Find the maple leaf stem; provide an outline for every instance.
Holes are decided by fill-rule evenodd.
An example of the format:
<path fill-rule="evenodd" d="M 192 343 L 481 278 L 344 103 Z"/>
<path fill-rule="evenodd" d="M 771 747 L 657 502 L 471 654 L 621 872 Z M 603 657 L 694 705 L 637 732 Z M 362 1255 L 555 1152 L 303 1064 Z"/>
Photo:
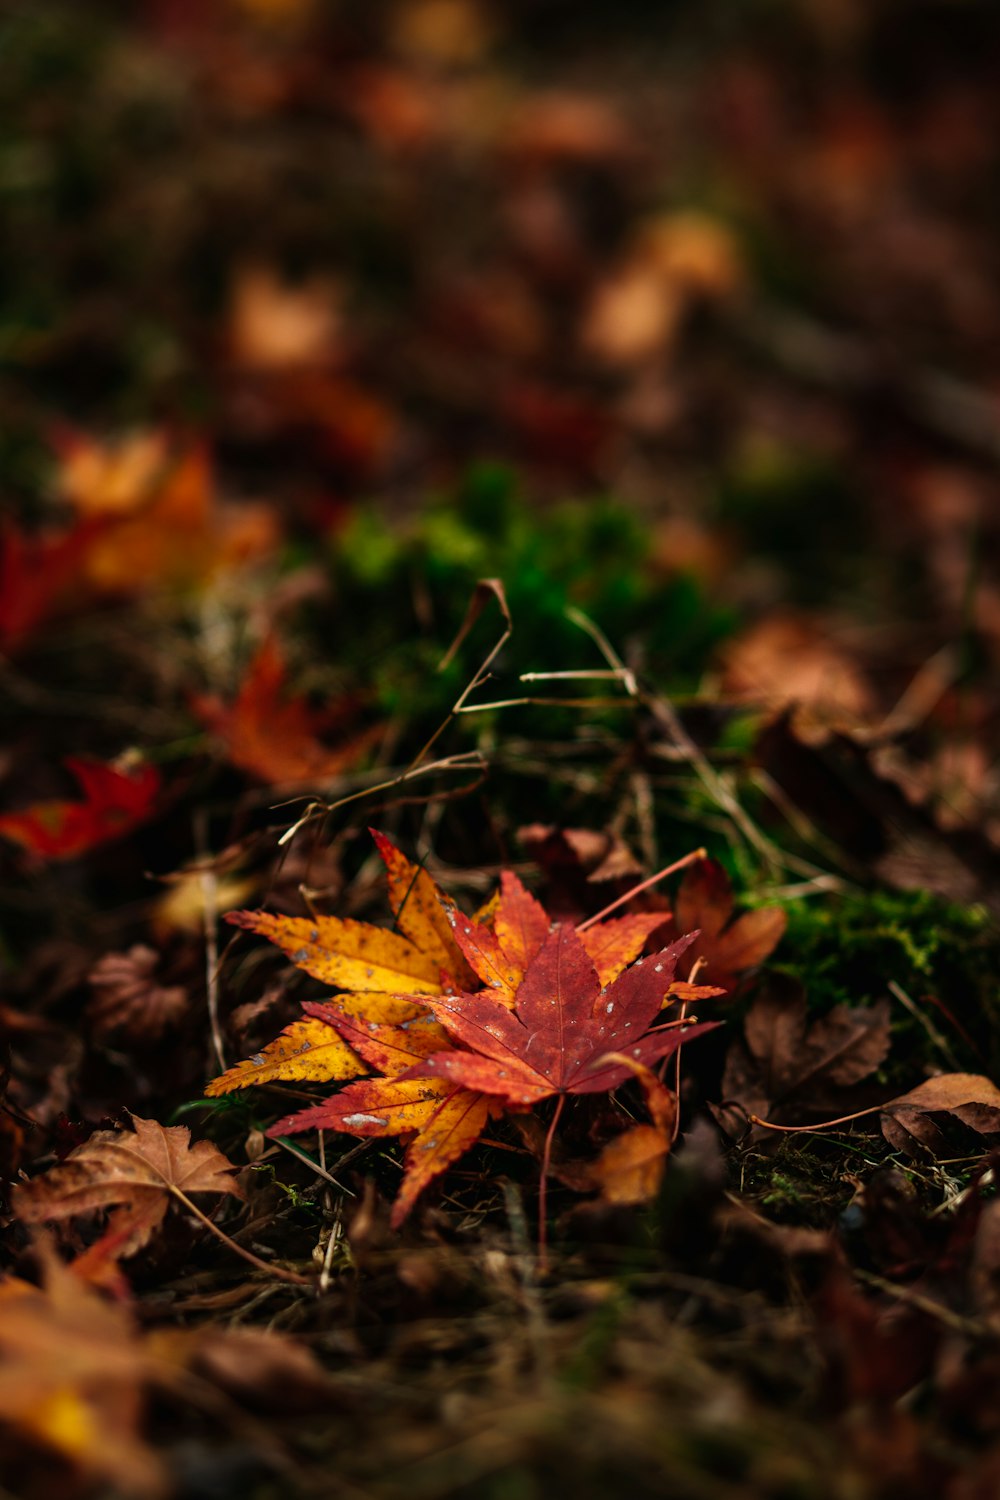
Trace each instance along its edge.
<path fill-rule="evenodd" d="M 576 930 L 578 934 L 586 931 L 618 908 L 667 876 L 684 868 L 697 860 L 707 858 L 707 851 L 703 848 L 698 848 L 632 888 L 616 900 L 577 926 Z"/>
<path fill-rule="evenodd" d="M 288 1282 L 292 1284 L 311 1287 L 314 1283 L 311 1279 L 268 1263 L 242 1247 L 215 1224 L 180 1188 L 173 1184 L 168 1184 L 170 1193 L 232 1251 L 249 1263 L 273 1278 Z"/>
<path fill-rule="evenodd" d="M 671 1147 L 675 1144 L 679 1133 L 680 1125 L 681 1057 L 683 1046 L 679 1045 L 676 1051 L 675 1057 L 674 1092 L 678 1101 L 672 1128 L 671 1141 Z M 680 1021 L 686 1020 L 687 1003 L 683 1002 L 681 1008 Z M 704 960 L 698 959 L 692 969 L 692 973 L 696 972 L 698 965 Z"/>
<path fill-rule="evenodd" d="M 553 1138 L 565 1103 L 565 1095 L 560 1093 L 545 1139 L 542 1158 L 539 1191 L 539 1219 L 538 1246 L 540 1270 L 544 1273 L 547 1268 L 547 1184 Z"/>
<path fill-rule="evenodd" d="M 750 1123 L 774 1131 L 786 1133 L 822 1131 L 878 1112 L 886 1106 L 880 1105 L 875 1105 L 854 1113 L 832 1120 L 809 1125 L 782 1125 L 769 1122 L 752 1113 L 748 1113 L 747 1117 Z"/>
<path fill-rule="evenodd" d="M 224 1072 L 227 1067 L 219 1015 L 218 996 L 218 982 L 219 962 L 217 928 L 218 918 L 217 883 L 215 874 L 208 864 L 208 842 L 205 809 L 199 809 L 195 819 L 195 835 L 199 856 L 206 863 L 200 877 L 204 941 L 205 945 L 206 996 L 212 1046 L 219 1072 Z"/>

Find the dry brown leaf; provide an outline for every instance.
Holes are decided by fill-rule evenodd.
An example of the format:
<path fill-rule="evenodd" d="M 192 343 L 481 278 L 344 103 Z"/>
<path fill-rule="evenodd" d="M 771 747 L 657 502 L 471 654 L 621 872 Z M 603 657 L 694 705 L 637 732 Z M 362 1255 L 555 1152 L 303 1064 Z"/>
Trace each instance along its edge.
<path fill-rule="evenodd" d="M 726 647 L 722 683 L 725 693 L 739 700 L 756 703 L 774 711 L 793 708 L 795 728 L 810 740 L 823 737 L 826 727 L 852 727 L 869 719 L 876 707 L 874 691 L 862 666 L 849 650 L 818 624 L 804 615 L 771 613 Z"/>
<path fill-rule="evenodd" d="M 164 1218 L 171 1195 L 184 1204 L 190 1193 L 227 1193 L 242 1199 L 246 1193 L 231 1175 L 235 1168 L 210 1141 L 191 1143 L 189 1130 L 183 1126 L 165 1127 L 156 1122 L 133 1116 L 134 1132 L 98 1131 L 47 1174 L 15 1188 L 12 1196 L 15 1212 L 26 1224 L 57 1220 L 119 1205 L 130 1213 L 125 1219 L 115 1215 L 104 1239 L 113 1234 L 119 1246 L 118 1256 L 130 1255 L 145 1245 Z M 122 1224 L 130 1231 L 122 1237 Z"/>
<path fill-rule="evenodd" d="M 153 979 L 159 956 L 155 950 L 139 943 L 124 953 L 109 953 L 99 960 L 87 978 L 93 994 L 86 1012 L 98 1036 L 120 1031 L 138 1039 L 157 1037 L 180 1019 L 187 1007 L 187 992 L 183 986 L 161 986 Z"/>
<path fill-rule="evenodd" d="M 941 1131 L 931 1116 L 949 1115 L 977 1133 L 985 1135 L 1000 1134 L 1000 1090 L 986 1076 L 952 1073 L 933 1077 L 882 1107 L 880 1121 L 885 1139 L 895 1148 L 909 1155 L 920 1154 L 922 1147 L 936 1154 L 941 1152 L 946 1144 Z"/>
<path fill-rule="evenodd" d="M 238 365 L 255 369 L 278 370 L 329 363 L 342 341 L 342 320 L 339 289 L 325 277 L 313 277 L 298 283 L 290 283 L 271 267 L 249 264 L 238 271 L 232 288 L 228 335 L 231 355 Z"/>
<path fill-rule="evenodd" d="M 677 1096 L 665 1086 L 652 1070 L 636 1062 L 623 1053 L 611 1053 L 607 1058 L 619 1061 L 633 1073 L 641 1086 L 652 1123 L 634 1125 L 607 1143 L 598 1158 L 579 1174 L 579 1186 L 598 1187 L 603 1202 L 613 1205 L 637 1205 L 654 1200 L 661 1186 L 668 1156 L 672 1147 L 678 1109 Z"/>
<path fill-rule="evenodd" d="M 733 918 L 734 902 L 731 881 L 718 861 L 703 859 L 692 864 L 686 872 L 676 896 L 672 922 L 663 930 L 673 936 L 694 931 L 699 933 L 684 962 L 688 971 L 699 958 L 705 961 L 698 978 L 727 991 L 734 991 L 743 972 L 762 964 L 774 949 L 785 931 L 787 916 L 783 909 L 777 906 L 756 908 Z"/>
<path fill-rule="evenodd" d="M 890 1044 L 890 1021 L 887 1001 L 866 1009 L 837 1005 L 826 1015 L 809 1023 L 804 990 L 796 981 L 775 974 L 754 1001 L 745 1020 L 745 1042 L 734 1042 L 728 1052 L 722 1086 L 723 1102 L 721 1118 L 737 1134 L 746 1126 L 745 1113 L 776 1120 L 836 1109 L 838 1092 L 868 1077 L 886 1057 Z M 726 1103 L 742 1106 L 742 1111 L 726 1112 Z"/>

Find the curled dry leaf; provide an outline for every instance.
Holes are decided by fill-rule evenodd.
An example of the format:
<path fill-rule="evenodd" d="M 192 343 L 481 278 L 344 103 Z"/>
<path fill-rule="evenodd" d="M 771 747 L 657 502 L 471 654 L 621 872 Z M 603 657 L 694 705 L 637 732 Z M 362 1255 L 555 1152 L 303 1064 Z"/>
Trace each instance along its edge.
<path fill-rule="evenodd" d="M 985 1076 L 953 1073 L 932 1077 L 912 1090 L 882 1106 L 880 1117 L 882 1132 L 889 1144 L 908 1155 L 918 1155 L 927 1149 L 933 1154 L 943 1154 L 946 1142 L 933 1117 L 939 1114 L 949 1116 L 981 1135 L 1000 1135 L 1000 1090 Z"/>
<path fill-rule="evenodd" d="M 15 1213 L 26 1224 L 59 1220 L 111 1207 L 117 1208 L 99 1245 L 113 1241 L 118 1256 L 131 1255 L 144 1246 L 163 1221 L 171 1196 L 183 1204 L 191 1193 L 226 1193 L 242 1199 L 246 1194 L 231 1174 L 237 1169 L 207 1140 L 191 1144 L 189 1129 L 183 1126 L 165 1127 L 156 1122 L 132 1116 L 134 1131 L 98 1131 L 47 1174 L 15 1188 L 12 1197 Z"/>
<path fill-rule="evenodd" d="M 92 994 L 86 1013 L 98 1035 L 122 1032 L 137 1039 L 158 1037 L 184 1015 L 189 997 L 183 986 L 161 986 L 154 979 L 159 955 L 146 945 L 132 946 L 126 953 L 107 953 L 91 970 L 88 979 Z"/>
<path fill-rule="evenodd" d="M 148 764 L 127 768 L 76 757 L 67 757 L 64 763 L 82 789 L 84 796 L 82 801 L 55 800 L 35 804 L 20 812 L 12 812 L 0 816 L 0 835 L 42 859 L 72 859 L 101 844 L 123 836 L 151 816 L 161 788 L 161 776 L 156 767 Z"/>
<path fill-rule="evenodd" d="M 668 1156 L 672 1146 L 678 1110 L 677 1096 L 648 1068 L 633 1062 L 623 1053 L 610 1055 L 630 1069 L 640 1083 L 652 1123 L 634 1125 L 609 1142 L 589 1169 L 591 1180 L 600 1190 L 603 1202 L 620 1205 L 642 1204 L 655 1198 L 661 1186 Z"/>

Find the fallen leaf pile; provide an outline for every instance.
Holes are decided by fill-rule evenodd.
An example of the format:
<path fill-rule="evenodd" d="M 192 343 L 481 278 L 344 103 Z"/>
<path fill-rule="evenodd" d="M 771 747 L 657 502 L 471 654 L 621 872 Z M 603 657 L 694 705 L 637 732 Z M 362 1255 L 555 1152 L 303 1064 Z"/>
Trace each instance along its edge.
<path fill-rule="evenodd" d="M 578 933 L 568 924 L 554 924 L 513 873 L 503 872 L 499 897 L 485 922 L 463 917 L 429 879 L 383 836 L 376 835 L 386 868 L 398 933 L 330 916 L 310 920 L 240 912 L 228 920 L 269 938 L 311 976 L 345 991 L 329 1002 L 305 1002 L 306 1019 L 292 1023 L 271 1045 L 208 1085 L 209 1096 L 276 1080 L 345 1080 L 372 1069 L 377 1076 L 352 1083 L 327 1102 L 280 1119 L 268 1132 L 272 1137 L 312 1129 L 335 1129 L 365 1137 L 403 1134 L 409 1138 L 405 1178 L 392 1215 L 400 1224 L 425 1186 L 478 1139 L 491 1112 L 531 1106 L 551 1096 L 609 1091 L 629 1079 L 631 1068 L 652 1066 L 716 1023 L 654 1026 L 671 994 L 678 958 L 693 939 L 684 939 L 644 960 L 637 957 L 650 934 L 663 923 L 660 911 L 611 919 Z M 709 998 L 722 992 L 714 987 L 684 986 L 684 998 Z"/>

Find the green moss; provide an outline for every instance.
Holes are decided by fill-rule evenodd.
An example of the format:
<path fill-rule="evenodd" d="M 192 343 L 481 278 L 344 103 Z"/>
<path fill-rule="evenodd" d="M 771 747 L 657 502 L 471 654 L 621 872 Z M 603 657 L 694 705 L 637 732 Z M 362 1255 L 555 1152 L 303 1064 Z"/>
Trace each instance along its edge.
<path fill-rule="evenodd" d="M 604 670 L 607 665 L 593 639 L 566 615 L 575 606 L 596 621 L 620 651 L 641 640 L 644 666 L 681 692 L 694 686 L 715 644 L 734 626 L 733 614 L 713 603 L 691 577 L 658 577 L 652 567 L 647 530 L 629 509 L 604 497 L 535 509 L 519 491 L 514 475 L 495 464 L 474 467 L 456 493 L 435 499 L 407 528 L 372 509 L 360 510 L 335 540 L 330 562 L 336 597 L 334 631 L 340 630 L 345 651 L 355 650 L 351 621 L 365 620 L 364 651 L 371 665 L 381 703 L 395 712 L 421 717 L 445 711 L 499 631 L 500 621 L 483 620 L 460 658 L 445 675 L 435 672 L 437 660 L 457 632 L 478 578 L 497 577 L 503 582 L 514 622 L 512 640 L 494 665 L 491 697 L 524 697 L 531 691 L 518 681 L 521 671 Z M 578 713 L 565 725 L 552 713 L 532 713 L 532 731 L 544 735 L 577 723 Z M 563 683 L 535 685 L 540 696 L 573 695 Z M 598 692 L 601 684 L 584 683 L 584 693 Z"/>
<path fill-rule="evenodd" d="M 925 891 L 852 891 L 818 901 L 795 901 L 788 905 L 789 923 L 777 966 L 805 982 L 810 1004 L 821 1011 L 836 1003 L 865 1004 L 892 993 L 890 983 L 903 992 L 943 1040 L 952 1057 L 935 1055 L 936 1063 L 959 1063 L 973 1071 L 989 1071 L 1000 1062 L 998 1023 L 1000 1019 L 1000 932 L 984 908 L 954 906 Z M 929 1030 L 897 996 L 893 1013 L 899 1034 L 921 1050 L 934 1046 Z"/>

